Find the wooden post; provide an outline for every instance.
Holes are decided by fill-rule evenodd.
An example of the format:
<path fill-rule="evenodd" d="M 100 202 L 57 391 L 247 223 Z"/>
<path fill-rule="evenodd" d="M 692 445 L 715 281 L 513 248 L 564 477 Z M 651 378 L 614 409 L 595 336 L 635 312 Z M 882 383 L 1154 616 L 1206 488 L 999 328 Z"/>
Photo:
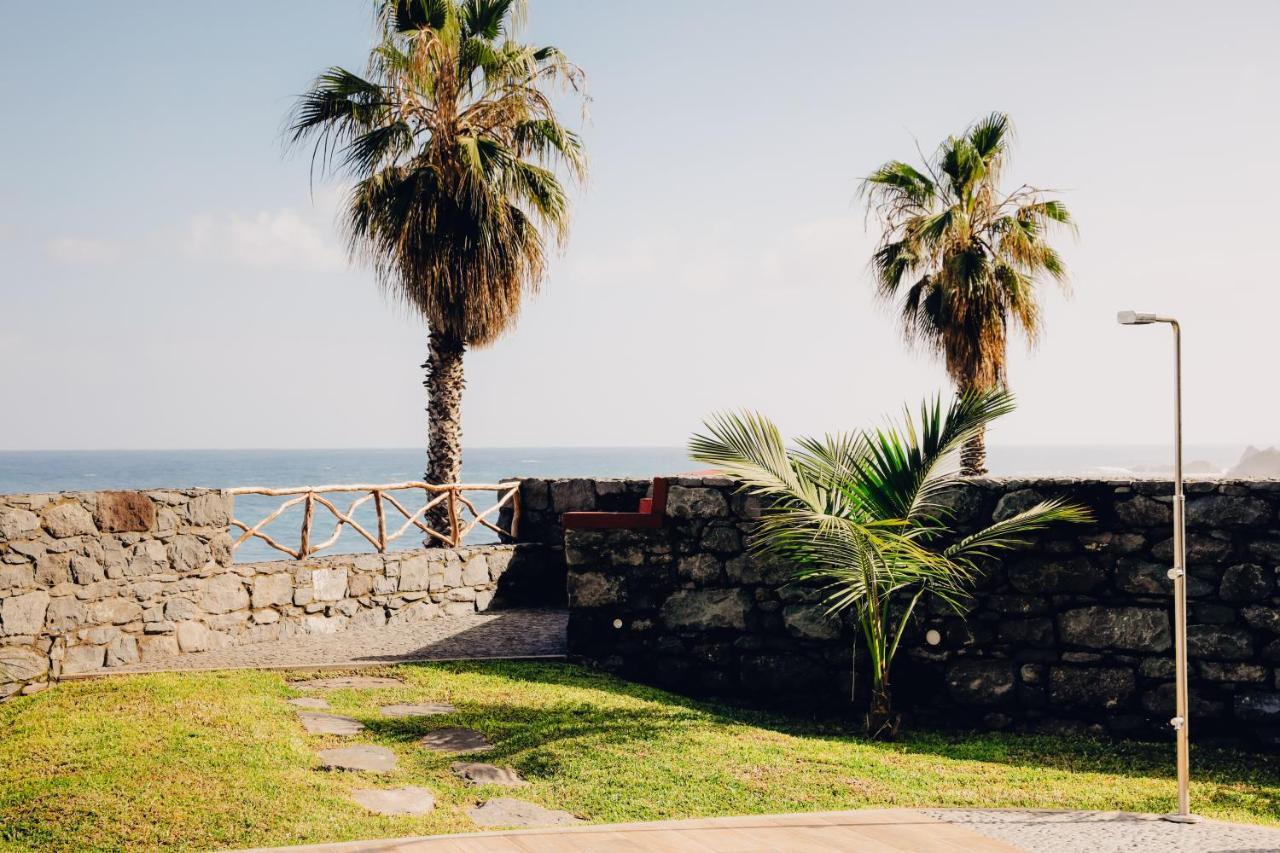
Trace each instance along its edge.
<path fill-rule="evenodd" d="M 450 521 L 450 531 L 453 547 L 457 547 L 460 545 L 459 538 L 460 523 L 459 522 L 457 500 L 457 488 L 450 488 L 448 495 L 448 509 Z"/>
<path fill-rule="evenodd" d="M 298 559 L 306 559 L 310 550 L 310 534 L 313 521 L 315 501 L 313 492 L 306 495 L 304 516 L 300 538 L 299 555 Z"/>
<path fill-rule="evenodd" d="M 385 515 L 383 505 L 382 494 L 380 490 L 374 490 L 373 492 L 377 517 L 379 548 L 380 553 L 385 553 L 387 548 L 386 527 Z"/>
<path fill-rule="evenodd" d="M 520 484 L 516 483 L 515 489 L 512 500 L 512 518 L 509 532 L 510 538 L 514 541 L 518 541 L 520 516 L 521 512 L 520 493 Z"/>

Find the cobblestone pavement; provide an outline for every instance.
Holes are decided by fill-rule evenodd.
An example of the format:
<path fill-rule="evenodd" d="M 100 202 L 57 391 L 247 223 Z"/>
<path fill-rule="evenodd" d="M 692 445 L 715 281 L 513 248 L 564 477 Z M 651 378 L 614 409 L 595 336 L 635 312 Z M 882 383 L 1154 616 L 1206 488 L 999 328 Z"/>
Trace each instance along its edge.
<path fill-rule="evenodd" d="M 1015 846 L 1032 853 L 1264 853 L 1280 851 L 1280 829 L 1207 820 L 1198 824 L 1177 824 L 1161 820 L 1157 816 L 1120 812 L 1026 810 L 972 810 L 948 809 L 923 811 L 930 817 L 961 826 L 974 832 Z"/>
<path fill-rule="evenodd" d="M 94 675 L 161 671 L 249 668 L 338 667 L 422 660 L 556 656 L 564 655 L 567 612 L 558 610 L 509 609 L 457 616 L 446 616 L 407 626 L 355 629 L 328 635 L 305 635 L 277 642 L 248 645 L 156 659 L 140 664 L 98 670 Z"/>

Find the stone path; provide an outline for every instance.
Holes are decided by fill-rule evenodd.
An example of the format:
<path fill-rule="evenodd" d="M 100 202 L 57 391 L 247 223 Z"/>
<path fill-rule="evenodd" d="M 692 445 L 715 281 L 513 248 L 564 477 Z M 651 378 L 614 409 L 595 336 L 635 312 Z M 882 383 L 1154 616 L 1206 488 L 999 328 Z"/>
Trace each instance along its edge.
<path fill-rule="evenodd" d="M 1250 825 L 1209 821 L 1188 825 L 1161 821 L 1157 816 L 1120 812 L 1061 811 L 1051 810 L 940 810 L 925 810 L 926 815 L 1006 843 L 1029 853 L 1262 853 L 1280 850 L 1280 829 Z"/>
<path fill-rule="evenodd" d="M 565 634 L 567 615 L 563 610 L 505 609 L 458 616 L 446 616 L 410 625 L 345 630 L 334 634 L 309 634 L 269 643 L 245 645 L 218 650 L 151 659 L 146 662 L 97 670 L 89 674 L 94 676 L 159 671 L 270 668 L 342 667 L 424 660 L 435 660 L 562 656 L 566 653 Z"/>
<path fill-rule="evenodd" d="M 441 728 L 429 732 L 419 740 L 420 746 L 433 751 L 451 754 L 470 754 L 490 749 L 491 745 L 482 733 L 471 729 L 459 728 Z"/>
<path fill-rule="evenodd" d="M 383 717 L 392 718 L 398 718 L 441 715 L 454 713 L 457 709 L 452 705 L 444 703 L 422 703 L 418 704 L 397 704 L 380 707 L 380 711 Z"/>
<path fill-rule="evenodd" d="M 327 700 L 315 697 L 300 697 L 287 700 L 287 703 L 295 707 L 320 710 L 329 708 L 329 704 Z"/>
<path fill-rule="evenodd" d="M 396 769 L 396 755 L 387 748 L 369 745 L 358 745 L 346 747 L 321 750 L 316 755 L 327 769 L 383 773 Z"/>
<path fill-rule="evenodd" d="M 544 827 L 567 826 L 583 823 L 580 819 L 565 811 L 547 809 L 537 804 L 516 799 L 503 797 L 493 799 L 467 810 L 468 816 L 479 826 L 492 828 L 501 827 Z"/>
<path fill-rule="evenodd" d="M 308 733 L 314 734 L 348 736 L 354 735 L 364 730 L 365 726 L 355 719 L 331 714 L 312 712 L 300 712 L 298 716 L 301 723 Z"/>
<path fill-rule="evenodd" d="M 470 762 L 453 762 L 450 766 L 450 770 L 458 777 L 475 785 L 492 785 L 506 787 L 523 787 L 529 784 L 512 768 L 495 766 L 491 764 Z"/>
<path fill-rule="evenodd" d="M 428 789 L 419 787 L 405 787 L 394 789 L 360 789 L 352 792 L 352 797 L 356 802 L 372 812 L 383 815 L 420 815 L 428 813 L 434 809 L 435 802 L 434 795 Z"/>

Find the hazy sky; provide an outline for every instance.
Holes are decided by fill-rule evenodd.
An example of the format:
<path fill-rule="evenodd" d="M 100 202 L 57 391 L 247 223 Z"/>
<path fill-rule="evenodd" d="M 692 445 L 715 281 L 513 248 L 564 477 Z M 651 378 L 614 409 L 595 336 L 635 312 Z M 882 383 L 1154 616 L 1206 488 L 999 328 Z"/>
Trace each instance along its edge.
<path fill-rule="evenodd" d="M 1168 439 L 1170 334 L 1162 327 L 1123 329 L 1112 320 L 1119 307 L 1175 313 L 1185 324 L 1187 440 L 1199 443 L 1280 443 L 1280 395 L 1273 392 L 1280 309 L 1274 200 L 1280 195 L 1280 4 L 1269 2 L 920 3 L 532 0 L 529 38 L 558 45 L 587 70 L 592 103 L 585 127 L 593 178 L 576 203 L 572 241 L 511 335 L 469 358 L 464 434 L 468 445 L 678 445 L 715 408 L 751 406 L 773 415 L 789 433 L 856 427 L 946 385 L 939 366 L 903 349 L 890 313 L 872 299 L 865 265 L 874 240 L 855 195 L 859 178 L 885 159 L 910 156 L 994 109 L 1010 112 L 1019 131 L 1008 179 L 1059 188 L 1080 223 L 1080 239 L 1062 238 L 1075 298 L 1047 295 L 1048 338 L 1033 355 L 1016 346 L 1009 374 L 1022 406 L 993 436 L 998 443 L 1145 443 Z M 0 4 L 0 79 L 7 81 L 0 147 L 0 449 L 415 446 L 424 442 L 423 324 L 388 304 L 365 269 L 349 267 L 333 224 L 337 186 L 309 195 L 307 158 L 282 156 L 279 130 L 294 96 L 327 64 L 361 67 L 370 39 L 370 6 L 361 0 L 240 0 L 198 5 L 116 2 Z"/>

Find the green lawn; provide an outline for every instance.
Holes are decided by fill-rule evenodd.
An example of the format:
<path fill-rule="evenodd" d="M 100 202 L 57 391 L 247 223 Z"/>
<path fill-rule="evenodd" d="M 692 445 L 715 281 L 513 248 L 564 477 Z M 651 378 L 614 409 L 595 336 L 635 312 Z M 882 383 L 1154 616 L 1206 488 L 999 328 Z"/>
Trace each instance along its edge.
<path fill-rule="evenodd" d="M 431 727 L 466 726 L 481 730 L 497 745 L 485 760 L 516 767 L 532 784 L 516 795 L 599 822 L 884 806 L 1067 807 L 1162 812 L 1172 808 L 1171 749 L 1165 745 L 1123 744 L 1046 737 L 917 733 L 896 744 L 870 743 L 850 734 L 854 725 L 824 725 L 700 704 L 567 665 L 516 663 L 449 664 L 391 667 L 382 672 L 405 679 L 404 688 L 327 694 L 335 712 L 360 718 L 369 729 L 353 740 L 305 735 L 286 699 L 295 694 L 279 673 L 247 672 L 154 675 L 75 682 L 0 706 L 0 849 L 211 848 L 467 831 L 473 828 L 463 810 L 486 796 L 510 792 L 465 787 L 448 772 L 449 759 L 415 748 L 415 739 Z M 1280 761 L 1270 756 L 1198 749 L 1194 755 L 1196 811 L 1214 818 L 1280 824 Z M 425 785 L 437 794 L 436 812 L 418 819 L 369 816 L 346 797 L 354 786 Z M 314 750 L 340 741 L 381 743 L 399 753 L 399 770 L 385 778 L 315 770 Z M 417 719 L 381 719 L 378 705 L 414 701 L 448 701 L 459 707 L 457 714 Z"/>

